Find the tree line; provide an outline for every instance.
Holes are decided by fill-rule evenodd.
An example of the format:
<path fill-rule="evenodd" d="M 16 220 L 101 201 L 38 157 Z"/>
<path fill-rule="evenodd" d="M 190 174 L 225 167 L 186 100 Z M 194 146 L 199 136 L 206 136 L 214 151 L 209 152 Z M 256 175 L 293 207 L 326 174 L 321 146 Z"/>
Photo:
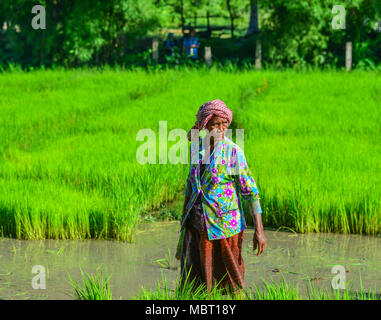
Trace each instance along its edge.
<path fill-rule="evenodd" d="M 229 59 L 233 53 L 240 59 L 248 58 L 254 51 L 256 41 L 261 40 L 264 63 L 277 66 L 310 65 L 320 66 L 329 65 L 343 65 L 345 42 L 350 40 L 353 44 L 353 64 L 371 67 L 381 63 L 381 1 L 373 0 L 348 0 L 344 2 L 346 29 L 333 30 L 331 22 L 333 18 L 332 8 L 337 2 L 333 0 L 303 0 L 299 1 L 277 0 L 111 0 L 105 1 L 83 0 L 47 0 L 43 1 L 21 0 L 1 0 L 0 6 L 0 65 L 15 63 L 25 66 L 48 66 L 61 65 L 67 67 L 74 67 L 82 65 L 125 64 L 139 64 L 144 62 L 150 47 L 150 39 L 160 34 L 163 38 L 167 29 L 184 31 L 189 26 L 209 31 L 215 29 L 228 28 L 229 38 L 221 39 L 224 59 Z M 36 30 L 31 27 L 32 7 L 38 4 L 43 5 L 46 13 L 46 30 Z M 213 33 L 209 32 L 201 41 L 213 45 Z M 244 46 L 242 50 L 237 49 L 237 42 Z"/>

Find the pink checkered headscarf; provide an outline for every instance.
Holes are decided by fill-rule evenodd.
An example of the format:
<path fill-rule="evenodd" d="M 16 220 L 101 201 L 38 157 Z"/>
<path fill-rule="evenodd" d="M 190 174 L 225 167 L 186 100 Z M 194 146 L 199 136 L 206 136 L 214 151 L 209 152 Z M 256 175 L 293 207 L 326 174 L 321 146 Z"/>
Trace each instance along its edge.
<path fill-rule="evenodd" d="M 233 114 L 232 112 L 226 105 L 222 100 L 217 99 L 215 100 L 209 101 L 204 104 L 200 107 L 198 112 L 196 116 L 197 120 L 194 125 L 188 133 L 188 140 L 191 141 L 191 130 L 196 129 L 200 130 L 204 129 L 210 119 L 215 115 L 224 119 L 228 120 L 229 126 L 231 122 Z"/>

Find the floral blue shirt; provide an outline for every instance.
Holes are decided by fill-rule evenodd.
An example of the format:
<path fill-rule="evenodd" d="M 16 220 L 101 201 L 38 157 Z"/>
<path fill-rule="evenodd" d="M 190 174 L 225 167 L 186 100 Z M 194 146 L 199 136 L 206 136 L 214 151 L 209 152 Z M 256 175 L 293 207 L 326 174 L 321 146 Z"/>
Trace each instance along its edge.
<path fill-rule="evenodd" d="M 216 144 L 211 155 L 208 157 L 204 145 L 204 140 L 200 138 L 198 147 L 194 141 L 191 146 L 192 161 L 187 181 L 187 187 L 185 191 L 186 198 L 189 199 L 184 211 L 179 232 L 183 229 L 184 223 L 188 216 L 199 194 L 203 195 L 202 200 L 202 204 L 206 227 L 209 240 L 228 238 L 240 232 L 246 228 L 246 224 L 241 200 L 252 202 L 256 204 L 256 213 L 262 213 L 259 202 L 259 193 L 255 181 L 250 172 L 243 152 L 240 147 L 225 137 Z M 199 173 L 201 162 L 205 163 L 206 159 L 209 159 L 202 177 Z"/>

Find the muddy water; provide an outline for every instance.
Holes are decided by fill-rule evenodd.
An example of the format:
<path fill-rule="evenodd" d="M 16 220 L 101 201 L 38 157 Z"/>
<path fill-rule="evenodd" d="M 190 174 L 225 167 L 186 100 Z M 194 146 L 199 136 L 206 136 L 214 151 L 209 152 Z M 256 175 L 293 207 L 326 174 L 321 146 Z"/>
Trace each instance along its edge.
<path fill-rule="evenodd" d="M 142 226 L 136 237 L 136 242 L 132 244 L 114 241 L 92 240 L 70 241 L 64 240 L 24 241 L 4 238 L 0 240 L 0 299 L 74 299 L 73 292 L 67 276 L 68 272 L 75 281 L 80 279 L 80 268 L 87 272 L 94 272 L 97 267 L 107 268 L 111 276 L 111 287 L 114 298 L 128 299 L 138 294 L 142 286 L 153 287 L 161 278 L 163 272 L 171 288 L 175 286 L 179 263 L 174 257 L 178 236 L 177 231 L 179 226 L 179 222 L 164 222 Z M 296 234 L 288 232 L 265 230 L 268 246 L 265 252 L 259 257 L 253 255 L 251 246 L 253 230 L 246 228 L 243 249 L 243 255 L 246 269 L 245 278 L 248 287 L 252 287 L 253 283 L 260 286 L 262 279 L 279 281 L 283 277 L 287 280 L 298 281 L 303 288 L 307 279 L 313 280 L 318 287 L 330 288 L 333 275 L 331 271 L 333 265 L 343 265 L 346 270 L 346 280 L 353 289 L 359 288 L 361 274 L 362 285 L 367 289 L 378 288 L 377 292 L 381 292 L 381 277 L 380 273 L 381 259 L 381 237 L 332 234 Z M 46 289 L 36 290 L 32 288 L 32 268 L 35 264 L 46 267 Z M 164 258 L 170 248 L 173 269 L 165 269 L 153 260 Z"/>

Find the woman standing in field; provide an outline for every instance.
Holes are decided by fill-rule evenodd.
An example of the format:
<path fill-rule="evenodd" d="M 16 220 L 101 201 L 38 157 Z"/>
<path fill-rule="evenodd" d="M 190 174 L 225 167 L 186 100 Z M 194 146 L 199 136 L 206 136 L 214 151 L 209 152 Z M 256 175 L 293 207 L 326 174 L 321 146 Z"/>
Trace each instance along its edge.
<path fill-rule="evenodd" d="M 196 286 L 204 283 L 209 292 L 217 281 L 223 289 L 223 293 L 241 293 L 245 287 L 244 278 L 244 264 L 241 253 L 244 233 L 246 226 L 241 200 L 247 201 L 255 224 L 255 231 L 253 239 L 253 246 L 254 250 L 258 247 L 257 256 L 265 250 L 266 245 L 261 216 L 262 211 L 260 206 L 257 186 L 250 172 L 244 155 L 240 147 L 227 138 L 225 134 L 232 120 L 232 112 L 223 101 L 217 99 L 203 104 L 198 111 L 197 120 L 193 129 L 199 130 L 208 129 L 205 139 L 193 139 L 192 130 L 188 133 L 188 139 L 192 141 L 191 146 L 191 164 L 185 192 L 185 198 L 180 230 L 181 234 L 176 255 L 177 259 L 181 259 L 181 273 L 182 279 L 180 285 L 184 284 L 185 279 L 189 274 L 188 283 L 194 279 Z"/>

